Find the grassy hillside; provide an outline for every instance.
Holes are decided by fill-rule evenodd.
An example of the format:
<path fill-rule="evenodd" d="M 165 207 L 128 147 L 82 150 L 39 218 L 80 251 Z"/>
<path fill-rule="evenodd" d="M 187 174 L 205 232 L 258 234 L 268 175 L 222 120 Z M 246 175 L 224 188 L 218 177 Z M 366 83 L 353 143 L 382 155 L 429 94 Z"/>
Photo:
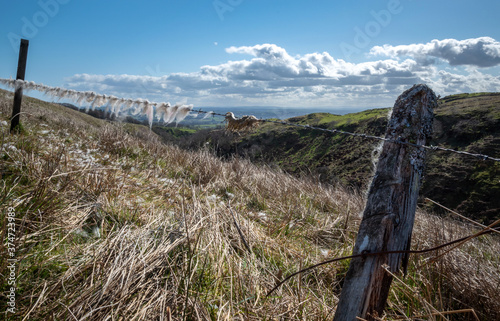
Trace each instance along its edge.
<path fill-rule="evenodd" d="M 238 158 L 222 161 L 206 150 L 188 152 L 171 145 L 163 145 L 158 136 L 142 125 L 113 123 L 93 118 L 62 106 L 25 98 L 23 102 L 23 135 L 9 135 L 7 121 L 10 114 L 12 94 L 0 91 L 1 182 L 0 197 L 2 238 L 6 239 L 7 209 L 12 206 L 16 219 L 15 254 L 16 260 L 16 314 L 5 312 L 10 287 L 7 283 L 7 243 L 3 242 L 0 266 L 2 277 L 0 311 L 7 320 L 167 320 L 170 313 L 173 320 L 330 320 L 333 316 L 348 265 L 347 260 L 325 265 L 290 280 L 269 298 L 264 295 L 288 274 L 326 259 L 351 254 L 364 201 L 363 196 L 350 193 L 339 186 L 325 186 L 312 179 L 300 179 L 273 168 L 258 166 Z M 500 241 L 497 234 L 477 238 L 443 256 L 435 257 L 436 253 L 411 257 L 407 277 L 394 282 L 384 320 L 406 320 L 417 316 L 429 320 L 445 320 L 439 315 L 448 311 L 464 310 L 445 315 L 448 320 L 500 319 L 500 257 Z M 419 211 L 415 225 L 413 249 L 426 248 L 473 233 L 476 229 L 464 223 L 438 217 Z M 238 225 L 251 251 L 247 250 L 237 230 Z"/>
<path fill-rule="evenodd" d="M 220 156 L 239 154 L 255 162 L 274 163 L 287 172 L 300 176 L 314 176 L 326 183 L 341 183 L 361 190 L 365 190 L 373 171 L 377 142 L 355 137 L 276 125 L 267 123 L 254 132 L 240 135 L 231 135 L 220 131 L 200 133 L 180 142 L 184 146 L 203 146 L 203 142 L 209 141 Z M 485 222 L 492 222 L 500 217 L 500 164 L 444 152 L 428 152 L 427 173 L 421 194 L 475 219 Z M 455 95 L 441 99 L 439 107 L 435 110 L 434 137 L 430 144 L 476 153 L 481 153 L 500 157 L 500 94 L 479 93 Z M 347 131 L 383 136 L 387 122 L 388 109 L 375 109 L 357 113 L 339 116 L 323 113 L 317 113 L 289 119 L 292 123 L 307 124 L 325 128 L 335 128 Z"/>
<path fill-rule="evenodd" d="M 458 155 L 440 152 L 435 152 L 430 155 L 428 164 L 427 175 L 423 189 L 423 194 L 432 198 L 437 198 L 444 204 L 476 219 L 491 222 L 500 217 L 500 163 L 475 159 Z M 436 112 L 433 144 L 449 147 L 454 149 L 500 157 L 500 94 L 477 93 L 479 94 L 469 94 L 455 95 L 443 98 L 442 102 Z"/>

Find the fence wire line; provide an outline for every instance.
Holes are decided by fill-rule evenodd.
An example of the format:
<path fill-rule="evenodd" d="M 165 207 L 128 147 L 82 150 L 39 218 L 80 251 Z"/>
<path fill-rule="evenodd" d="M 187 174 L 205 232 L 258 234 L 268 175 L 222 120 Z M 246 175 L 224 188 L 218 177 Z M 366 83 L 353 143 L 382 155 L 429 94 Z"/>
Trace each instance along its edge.
<path fill-rule="evenodd" d="M 333 258 L 310 266 L 293 273 L 289 275 L 284 279 L 276 284 L 265 296 L 268 297 L 277 289 L 286 282 L 293 277 L 297 275 L 308 271 L 316 268 L 320 266 L 339 261 L 361 257 L 365 258 L 371 256 L 376 256 L 394 254 L 422 254 L 435 251 L 455 244 L 460 243 L 454 247 L 446 252 L 431 260 L 433 261 L 468 241 L 479 236 L 489 234 L 496 230 L 492 229 L 491 228 L 500 223 L 500 219 L 491 224 L 484 229 L 476 233 L 445 243 L 439 245 L 434 247 L 418 250 L 395 250 L 391 251 L 369 252 L 364 251 L 361 253 L 348 256 Z"/>
<path fill-rule="evenodd" d="M 150 125 L 152 125 L 153 113 L 154 106 L 157 113 L 160 112 L 160 117 L 163 113 L 164 122 L 169 109 L 176 109 L 171 114 L 167 123 L 174 121 L 179 122 L 183 120 L 191 111 L 200 114 L 215 115 L 225 117 L 228 115 L 214 112 L 213 111 L 193 110 L 191 105 L 178 105 L 171 107 L 169 103 L 160 103 L 152 102 L 142 99 L 131 100 L 112 96 L 101 95 L 94 92 L 84 91 L 79 91 L 56 87 L 52 87 L 41 84 L 37 84 L 32 81 L 17 80 L 0 78 L 0 83 L 13 88 L 23 87 L 27 90 L 33 90 L 44 91 L 46 94 L 50 92 L 51 97 L 60 95 L 64 98 L 76 100 L 79 104 L 83 101 L 92 102 L 92 107 L 97 99 L 103 98 L 103 103 L 108 103 L 108 107 L 112 107 L 116 112 L 120 112 L 120 108 L 115 109 L 115 105 L 121 102 L 127 104 L 136 103 L 138 108 L 143 104 L 144 109 L 143 114 L 147 114 Z M 484 161 L 488 160 L 500 162 L 500 158 L 498 158 L 483 154 L 466 152 L 438 146 L 432 146 L 423 145 L 402 141 L 398 139 L 391 139 L 367 134 L 350 132 L 337 129 L 329 129 L 308 125 L 304 125 L 281 121 L 266 119 L 258 119 L 259 122 L 263 122 L 272 123 L 312 130 L 316 130 L 336 134 L 346 135 L 398 144 L 435 151 L 443 151 L 472 157 L 480 159 Z M 177 114 L 182 114 L 179 118 Z"/>
<path fill-rule="evenodd" d="M 360 137 L 366 139 L 370 139 L 393 143 L 431 150 L 436 151 L 444 151 L 473 157 L 478 158 L 482 160 L 491 160 L 496 162 L 500 162 L 500 158 L 491 157 L 491 156 L 483 154 L 460 151 L 443 147 L 430 145 L 432 146 L 422 145 L 403 141 L 396 139 L 390 139 L 379 136 L 377 136 L 366 134 L 350 132 L 337 129 L 329 129 L 308 125 L 304 125 L 292 123 L 284 121 L 280 121 L 267 119 L 259 119 L 258 122 L 265 122 L 297 127 L 305 129 L 321 131 L 336 134 L 351 135 L 349 136 Z M 208 112 L 200 110 L 193 110 L 193 112 L 199 113 L 210 114 L 219 116 L 226 117 L 226 115 L 218 113 L 212 112 L 213 111 Z"/>

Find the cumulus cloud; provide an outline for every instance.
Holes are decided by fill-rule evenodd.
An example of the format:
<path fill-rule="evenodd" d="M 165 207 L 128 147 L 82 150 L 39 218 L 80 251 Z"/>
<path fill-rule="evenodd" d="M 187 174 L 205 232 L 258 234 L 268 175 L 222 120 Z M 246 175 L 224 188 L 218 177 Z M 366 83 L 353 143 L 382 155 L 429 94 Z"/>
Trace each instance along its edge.
<path fill-rule="evenodd" d="M 493 65 L 493 59 L 500 51 L 492 38 L 479 38 L 483 42 L 462 41 L 460 45 L 454 45 L 448 40 L 430 42 L 432 46 L 426 44 L 418 45 L 373 47 L 372 54 L 386 54 L 390 59 L 353 63 L 334 58 L 328 52 L 292 56 L 285 49 L 274 44 L 263 44 L 252 46 L 230 47 L 225 51 L 232 55 L 248 55 L 250 59 L 231 60 L 218 65 L 207 65 L 200 67 L 200 71 L 188 73 L 174 73 L 162 76 L 110 75 L 97 75 L 79 74 L 67 79 L 68 85 L 79 90 L 91 90 L 119 96 L 139 96 L 159 101 L 163 100 L 184 103 L 188 101 L 197 105 L 215 105 L 220 106 L 251 105 L 302 106 L 356 106 L 375 107 L 392 105 L 395 99 L 403 90 L 416 83 L 428 83 L 439 93 L 471 91 L 500 91 L 500 78 L 488 74 L 470 70 L 452 71 L 438 70 L 437 65 L 430 63 L 421 63 L 425 59 L 444 59 L 450 61 L 450 65 L 459 65 L 466 61 L 479 63 L 478 58 L 470 58 L 473 52 L 481 52 L 491 58 L 489 64 Z"/>
<path fill-rule="evenodd" d="M 500 90 L 500 77 L 480 72 L 476 70 L 472 70 L 466 74 L 461 74 L 449 72 L 441 69 L 438 73 L 438 77 L 434 81 L 434 87 L 444 94 L 449 94 L 465 92 L 495 92 Z"/>
<path fill-rule="evenodd" d="M 380 55 L 394 58 L 404 56 L 414 57 L 420 62 L 431 64 L 435 63 L 437 58 L 445 61 L 453 66 L 466 65 L 481 67 L 490 67 L 500 65 L 500 43 L 494 39 L 489 37 L 480 37 L 471 39 L 459 40 L 453 39 L 435 40 L 422 44 L 415 44 L 394 46 L 390 45 L 376 46 L 369 51 L 371 55 Z"/>

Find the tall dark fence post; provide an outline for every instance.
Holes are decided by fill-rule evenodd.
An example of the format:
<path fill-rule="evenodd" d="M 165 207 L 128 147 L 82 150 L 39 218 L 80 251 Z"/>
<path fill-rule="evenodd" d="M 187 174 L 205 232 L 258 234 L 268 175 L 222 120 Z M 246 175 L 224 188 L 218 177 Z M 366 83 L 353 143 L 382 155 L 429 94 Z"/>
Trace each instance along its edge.
<path fill-rule="evenodd" d="M 384 142 L 373 180 L 370 187 L 353 254 L 373 253 L 387 251 L 409 250 L 419 190 L 424 167 L 425 149 L 393 142 Z M 382 266 L 387 265 L 392 273 L 397 273 L 401 267 L 406 271 L 408 260 L 408 254 L 391 254 L 387 255 L 367 256 L 352 259 L 342 290 L 334 321 L 352 321 L 359 317 L 373 321 L 377 316 L 381 316 L 389 293 L 392 277 Z M 437 99 L 433 91 L 425 85 L 415 85 L 397 98 L 386 132 L 387 139 L 421 145 L 425 145 L 432 133 L 433 110 L 437 105 Z"/>
<path fill-rule="evenodd" d="M 11 125 L 10 132 L 18 131 L 19 127 L 21 107 L 23 92 L 23 87 L 16 87 L 15 91 L 13 107 L 13 111 L 11 121 Z M 29 40 L 21 39 L 19 55 L 17 74 L 16 79 L 24 80 L 25 76 L 27 57 L 28 52 Z"/>

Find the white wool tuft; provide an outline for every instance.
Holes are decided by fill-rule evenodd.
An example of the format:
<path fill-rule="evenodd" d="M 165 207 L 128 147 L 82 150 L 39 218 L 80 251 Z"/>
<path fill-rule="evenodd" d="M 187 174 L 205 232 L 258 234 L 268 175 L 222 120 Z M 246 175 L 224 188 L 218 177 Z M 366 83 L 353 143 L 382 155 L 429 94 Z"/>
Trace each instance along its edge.
<path fill-rule="evenodd" d="M 143 115 L 147 115 L 148 113 L 149 106 L 152 104 L 148 101 L 150 100 L 144 100 L 142 107 L 141 114 Z"/>
<path fill-rule="evenodd" d="M 83 101 L 86 100 L 87 97 L 85 92 L 77 92 L 77 96 L 76 103 L 80 108 L 81 106 Z"/>
<path fill-rule="evenodd" d="M 211 111 L 207 113 L 206 114 L 202 119 L 205 119 L 213 115 L 214 113 L 215 112 Z"/>
<path fill-rule="evenodd" d="M 17 91 L 17 89 L 22 87 L 24 83 L 24 81 L 22 80 L 15 80 L 13 84 L 14 84 L 14 87 Z"/>
<path fill-rule="evenodd" d="M 135 102 L 131 99 L 126 99 L 124 103 L 123 104 L 122 108 L 125 112 L 129 110 L 132 106 L 134 103 Z"/>
<path fill-rule="evenodd" d="M 23 89 L 26 91 L 30 91 L 34 89 L 35 89 L 36 85 L 33 81 L 29 81 L 31 82 L 25 82 L 23 86 Z"/>
<path fill-rule="evenodd" d="M 138 115 L 142 110 L 144 102 L 144 100 L 140 99 L 139 99 L 135 101 L 133 107 L 134 110 L 131 112 L 133 116 L 134 115 Z"/>
<path fill-rule="evenodd" d="M 92 103 L 90 107 L 93 110 L 95 110 L 95 107 L 102 107 L 100 106 L 104 105 L 104 100 L 105 102 L 103 95 L 97 95 L 93 102 Z M 88 112 L 88 109 L 87 110 Z"/>
<path fill-rule="evenodd" d="M 147 116 L 148 122 L 150 126 L 150 128 L 152 127 L 152 123 L 154 115 L 154 105 L 155 107 L 156 103 L 149 102 L 148 100 L 145 100 L 142 105 L 142 109 L 141 114 Z"/>
<path fill-rule="evenodd" d="M 148 104 L 146 112 L 146 115 L 148 119 L 148 122 L 151 129 L 152 127 L 152 126 L 154 115 L 154 108 L 155 104 Z"/>
<path fill-rule="evenodd" d="M 122 112 L 131 112 L 134 116 L 140 113 L 147 116 L 151 128 L 156 111 L 156 118 L 159 120 L 163 119 L 164 123 L 170 123 L 174 121 L 178 124 L 188 116 L 196 117 L 200 114 L 190 114 L 193 108 L 193 105 L 182 105 L 178 104 L 172 107 L 169 102 L 154 103 L 147 100 L 139 99 L 134 100 L 121 98 L 113 96 L 98 94 L 92 91 L 78 91 L 71 89 L 57 87 L 53 87 L 42 84 L 38 84 L 33 81 L 29 81 L 0 78 L 0 84 L 15 89 L 22 88 L 27 91 L 36 90 L 53 99 L 57 99 L 57 101 L 64 99 L 70 100 L 80 107 L 85 103 L 90 105 L 86 105 L 86 111 L 93 110 L 97 107 L 106 107 L 110 113 L 114 113 L 117 117 Z M 209 112 L 204 118 L 208 117 L 214 112 Z"/>
<path fill-rule="evenodd" d="M 175 117 L 180 106 L 178 105 L 176 105 L 168 109 L 166 114 L 165 112 L 164 118 L 164 122 L 168 124 L 174 121 Z"/>
<path fill-rule="evenodd" d="M 86 101 L 87 103 L 91 103 L 95 98 L 97 96 L 95 92 L 86 92 Z"/>
<path fill-rule="evenodd" d="M 71 100 L 75 102 L 77 102 L 79 100 L 81 92 L 80 92 L 73 90 L 68 90 L 66 97 Z"/>
<path fill-rule="evenodd" d="M 178 109 L 175 117 L 176 125 L 187 117 L 187 116 L 193 108 L 193 105 L 184 105 L 179 108 Z"/>
<path fill-rule="evenodd" d="M 110 96 L 108 102 L 107 109 L 109 113 L 114 114 L 116 109 L 116 106 L 119 100 L 119 98 L 114 96 Z"/>
<path fill-rule="evenodd" d="M 115 106 L 115 112 L 114 110 L 115 116 L 119 116 L 120 113 L 123 109 L 123 107 L 126 102 L 126 100 L 122 98 L 119 98 Z"/>
<path fill-rule="evenodd" d="M 161 120 L 166 112 L 167 112 L 167 108 L 169 107 L 169 103 L 161 103 L 157 106 L 156 111 L 156 118 L 159 120 Z"/>
<path fill-rule="evenodd" d="M 66 89 L 59 88 L 57 89 L 57 93 L 58 101 L 59 101 L 63 98 L 67 97 L 70 93 L 70 91 Z"/>

